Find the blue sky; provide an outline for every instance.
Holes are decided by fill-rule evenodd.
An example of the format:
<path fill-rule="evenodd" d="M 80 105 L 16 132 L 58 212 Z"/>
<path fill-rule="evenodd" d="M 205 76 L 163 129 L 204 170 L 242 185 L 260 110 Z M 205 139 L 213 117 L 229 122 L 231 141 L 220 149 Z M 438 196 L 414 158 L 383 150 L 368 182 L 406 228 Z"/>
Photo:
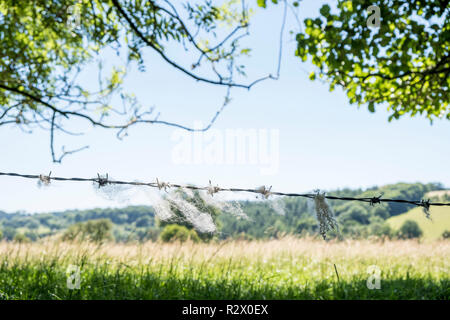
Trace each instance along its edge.
<path fill-rule="evenodd" d="M 275 130 L 279 133 L 278 170 L 272 174 L 261 175 L 260 165 L 242 164 L 175 164 L 172 153 L 177 143 L 173 140 L 175 128 L 156 125 L 143 125 L 132 128 L 124 140 L 117 140 L 113 131 L 91 128 L 88 124 L 75 122 L 71 128 L 87 131 L 83 137 L 57 136 L 57 151 L 63 143 L 70 149 L 88 144 L 91 148 L 64 159 L 63 164 L 52 164 L 50 154 L 48 133 L 37 130 L 28 135 L 14 127 L 0 127 L 0 171 L 36 174 L 52 171 L 55 176 L 95 177 L 97 173 L 107 173 L 117 179 L 152 181 L 157 177 L 165 181 L 206 185 L 210 179 L 216 184 L 226 187 L 256 187 L 262 185 L 273 185 L 273 190 L 291 192 L 349 187 L 356 188 L 400 182 L 441 182 L 448 187 L 450 183 L 449 157 L 450 130 L 448 120 L 435 121 L 432 126 L 426 118 L 406 118 L 388 123 L 387 109 L 379 106 L 373 115 L 364 107 L 359 108 L 349 104 L 345 95 L 339 90 L 329 92 L 326 84 L 310 81 L 307 74 L 314 69 L 294 56 L 295 43 L 287 32 L 296 26 L 291 16 L 287 25 L 280 80 L 262 82 L 249 91 L 237 89 L 232 91 L 232 101 L 218 119 L 213 128 L 220 133 L 235 129 Z M 167 65 L 150 51 L 147 56 L 147 73 L 132 72 L 128 75 L 126 85 L 145 105 L 154 106 L 161 119 L 192 126 L 195 121 L 208 122 L 223 101 L 225 89 L 195 82 Z M 90 184 L 82 183 L 54 183 L 48 188 L 38 188 L 36 181 L 0 176 L 0 210 L 10 212 L 21 210 L 38 212 L 79 208 L 107 207 L 146 203 L 145 197 L 138 196 L 125 203 L 118 201 L 108 201 L 98 195 Z M 250 79 L 275 72 L 278 36 L 282 6 L 267 10 L 258 10 L 255 14 L 248 43 L 253 49 L 247 68 Z M 299 18 L 315 15 L 320 5 L 320 1 L 303 1 Z"/>

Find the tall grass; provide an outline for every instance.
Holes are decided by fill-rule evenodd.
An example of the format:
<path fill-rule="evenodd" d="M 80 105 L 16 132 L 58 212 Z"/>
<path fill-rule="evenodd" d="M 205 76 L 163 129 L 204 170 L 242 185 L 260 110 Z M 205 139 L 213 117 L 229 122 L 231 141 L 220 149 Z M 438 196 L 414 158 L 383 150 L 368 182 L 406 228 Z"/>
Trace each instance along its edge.
<path fill-rule="evenodd" d="M 397 241 L 379 242 L 361 241 L 327 242 L 321 240 L 288 238 L 278 240 L 264 241 L 236 241 L 206 244 L 182 243 L 165 244 L 150 242 L 142 244 L 104 244 L 82 243 L 74 244 L 52 241 L 24 244 L 0 242 L 0 298 L 7 299 L 446 299 L 450 297 L 449 281 L 450 241 L 440 241 L 429 243 L 420 243 L 416 241 Z M 70 290 L 67 286 L 67 269 L 69 265 L 78 265 L 81 271 L 81 289 Z M 368 278 L 367 267 L 377 265 L 381 271 L 381 288 L 370 290 L 366 284 Z"/>

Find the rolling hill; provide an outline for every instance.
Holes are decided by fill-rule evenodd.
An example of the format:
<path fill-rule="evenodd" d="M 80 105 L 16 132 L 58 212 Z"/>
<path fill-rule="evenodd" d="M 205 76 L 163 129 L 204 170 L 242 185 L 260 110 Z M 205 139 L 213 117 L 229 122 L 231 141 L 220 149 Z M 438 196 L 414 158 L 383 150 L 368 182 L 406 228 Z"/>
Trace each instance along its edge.
<path fill-rule="evenodd" d="M 427 219 L 424 213 L 421 208 L 417 207 L 403 214 L 389 218 L 387 222 L 393 230 L 398 230 L 401 226 L 406 220 L 412 220 L 418 223 L 423 232 L 423 238 L 427 240 L 434 240 L 440 238 L 442 234 L 445 230 L 450 230 L 450 207 L 432 207 L 430 211 L 432 220 Z"/>

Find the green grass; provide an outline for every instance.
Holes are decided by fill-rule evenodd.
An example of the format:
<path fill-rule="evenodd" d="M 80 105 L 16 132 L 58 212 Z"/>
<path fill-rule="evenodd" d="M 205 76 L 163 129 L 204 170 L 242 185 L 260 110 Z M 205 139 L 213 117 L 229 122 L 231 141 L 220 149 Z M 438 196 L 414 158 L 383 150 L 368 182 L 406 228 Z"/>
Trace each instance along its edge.
<path fill-rule="evenodd" d="M 22 244 L 0 243 L 0 299 L 7 299 L 448 299 L 450 295 L 449 259 L 450 243 L 445 241 L 423 244 L 412 241 L 378 242 L 356 241 L 335 243 L 287 238 L 286 239 L 262 242 L 236 242 L 213 244 L 166 244 L 152 243 L 129 245 L 106 244 L 101 246 L 90 244 L 66 244 L 62 243 Z M 80 289 L 71 290 L 67 288 L 67 267 L 72 264 L 81 267 L 81 282 Z M 367 268 L 372 265 L 379 266 L 381 273 L 381 290 L 368 290 L 366 283 L 368 277 Z M 334 268 L 335 263 L 339 276 L 338 281 Z"/>
<path fill-rule="evenodd" d="M 427 219 L 421 208 L 417 207 L 405 213 L 388 219 L 387 222 L 394 230 L 398 230 L 401 226 L 406 220 L 412 220 L 418 223 L 423 232 L 423 239 L 428 240 L 435 240 L 440 238 L 442 234 L 445 230 L 450 230 L 450 207 L 432 207 L 430 210 L 431 216 L 431 220 Z"/>

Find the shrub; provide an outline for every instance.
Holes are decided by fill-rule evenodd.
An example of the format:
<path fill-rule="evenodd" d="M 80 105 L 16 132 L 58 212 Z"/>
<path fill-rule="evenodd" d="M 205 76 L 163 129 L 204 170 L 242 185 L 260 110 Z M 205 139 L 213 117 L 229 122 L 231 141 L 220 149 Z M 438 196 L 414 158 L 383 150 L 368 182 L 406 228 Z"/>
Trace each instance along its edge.
<path fill-rule="evenodd" d="M 198 235 L 195 230 L 190 230 L 186 227 L 181 225 L 174 224 L 170 224 L 165 226 L 160 235 L 160 239 L 164 242 L 180 241 L 183 242 L 187 241 L 189 239 L 197 243 L 200 239 Z"/>
<path fill-rule="evenodd" d="M 313 233 L 317 228 L 317 222 L 314 218 L 310 217 L 306 218 L 303 218 L 298 221 L 296 226 L 295 229 L 296 232 L 302 235 L 306 235 L 310 233 Z"/>
<path fill-rule="evenodd" d="M 26 243 L 30 242 L 30 239 L 28 237 L 21 233 L 16 233 L 14 236 L 13 241 L 15 242 L 22 243 Z"/>
<path fill-rule="evenodd" d="M 4 239 L 10 241 L 14 239 L 14 237 L 16 234 L 17 233 L 15 229 L 11 227 L 4 227 L 2 233 L 3 231 L 3 235 Z"/>
<path fill-rule="evenodd" d="M 159 236 L 161 231 L 159 228 L 153 227 L 147 229 L 145 234 L 143 238 L 142 237 L 142 241 L 150 240 L 155 241 L 157 240 Z"/>
<path fill-rule="evenodd" d="M 150 218 L 146 216 L 144 216 L 139 218 L 138 218 L 135 223 L 136 227 L 148 227 L 150 226 L 152 222 Z"/>
<path fill-rule="evenodd" d="M 371 211 L 372 216 L 376 216 L 381 218 L 384 220 L 389 218 L 389 212 L 386 206 L 380 205 L 376 206 L 374 206 Z"/>
<path fill-rule="evenodd" d="M 443 232 L 441 237 L 444 239 L 449 239 L 450 237 L 450 231 L 448 230 L 446 230 Z"/>
<path fill-rule="evenodd" d="M 90 220 L 86 222 L 82 223 L 78 223 L 68 228 L 64 233 L 62 239 L 65 241 L 83 240 L 87 240 L 95 242 L 101 242 L 112 239 L 111 228 L 112 230 L 112 222 L 108 219 L 99 219 L 95 220 Z"/>
<path fill-rule="evenodd" d="M 36 232 L 30 231 L 25 232 L 24 234 L 29 240 L 33 242 L 37 240 L 38 238 L 38 234 Z"/>
<path fill-rule="evenodd" d="M 392 231 L 390 227 L 387 223 L 373 223 L 371 226 L 370 231 L 371 235 L 373 235 L 377 237 L 386 237 L 391 238 L 392 234 Z"/>
<path fill-rule="evenodd" d="M 422 236 L 423 233 L 419 226 L 415 221 L 411 220 L 406 220 L 401 227 L 398 233 L 399 238 L 406 239 L 418 238 Z"/>

